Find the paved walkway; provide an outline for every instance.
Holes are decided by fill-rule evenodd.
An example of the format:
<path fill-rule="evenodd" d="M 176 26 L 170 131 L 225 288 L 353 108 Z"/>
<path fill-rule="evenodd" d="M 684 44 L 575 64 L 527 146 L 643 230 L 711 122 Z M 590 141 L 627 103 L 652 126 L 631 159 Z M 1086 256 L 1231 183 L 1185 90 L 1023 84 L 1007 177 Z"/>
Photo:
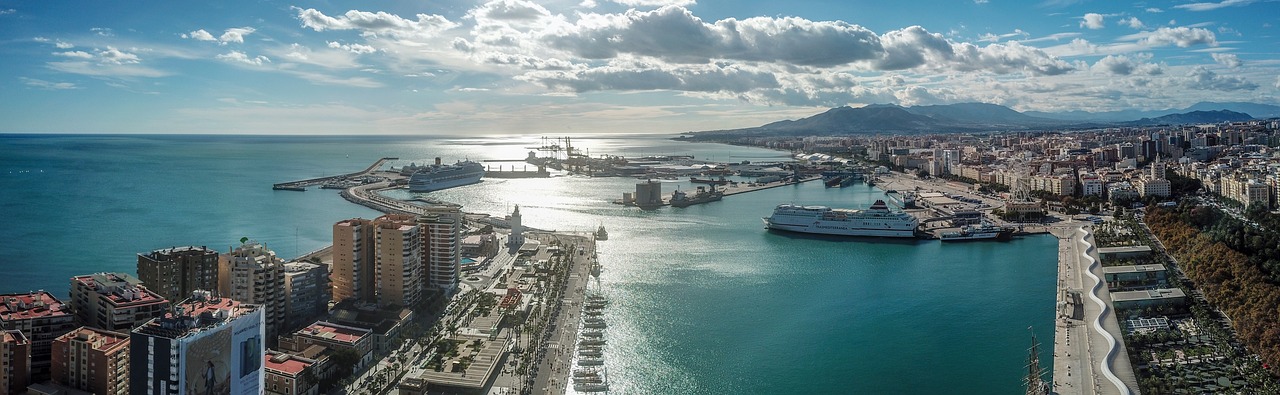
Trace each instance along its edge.
<path fill-rule="evenodd" d="M 1098 259 L 1096 248 L 1089 247 L 1095 243 L 1090 233 L 1080 231 L 1082 223 L 1063 227 L 1054 227 L 1049 230 L 1059 238 L 1059 258 L 1052 390 L 1053 394 L 1103 394 L 1126 395 L 1137 393 L 1137 381 L 1128 357 L 1105 283 L 1097 284 L 1096 278 L 1101 279 L 1103 275 Z M 1096 302 L 1090 295 L 1095 295 L 1102 305 Z"/>

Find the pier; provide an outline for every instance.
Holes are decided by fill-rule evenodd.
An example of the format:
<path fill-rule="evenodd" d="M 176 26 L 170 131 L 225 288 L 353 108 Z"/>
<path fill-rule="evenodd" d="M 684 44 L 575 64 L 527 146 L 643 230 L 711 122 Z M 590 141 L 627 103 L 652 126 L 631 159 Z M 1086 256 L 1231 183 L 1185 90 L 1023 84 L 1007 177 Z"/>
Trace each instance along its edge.
<path fill-rule="evenodd" d="M 797 181 L 779 181 L 761 184 L 745 183 L 740 182 L 735 184 L 731 183 L 729 186 L 717 187 L 716 190 L 722 193 L 723 197 L 757 191 L 784 186 L 795 185 L 802 183 L 821 179 L 821 177 L 812 177 L 808 178 L 803 178 Z M 613 203 L 627 206 L 640 207 L 644 209 L 655 209 L 659 207 L 671 205 L 671 194 L 667 194 L 662 197 L 660 204 L 638 205 L 633 202 L 629 202 L 622 200 L 614 200 Z M 694 205 L 711 202 L 710 200 L 705 202 L 700 202 L 689 204 Z"/>
<path fill-rule="evenodd" d="M 273 190 L 305 191 L 307 187 L 350 178 L 361 177 L 369 175 L 382 167 L 388 161 L 397 160 L 400 158 L 392 157 L 385 157 L 376 161 L 370 166 L 362 171 L 341 175 L 314 178 L 310 179 L 273 184 Z"/>
<path fill-rule="evenodd" d="M 1126 395 L 1136 393 L 1137 381 L 1125 348 L 1106 283 L 1102 281 L 1102 270 L 1092 233 L 1085 225 L 1076 225 L 1052 228 L 1051 232 L 1059 238 L 1059 253 L 1052 392 L 1060 395 L 1081 394 Z"/>

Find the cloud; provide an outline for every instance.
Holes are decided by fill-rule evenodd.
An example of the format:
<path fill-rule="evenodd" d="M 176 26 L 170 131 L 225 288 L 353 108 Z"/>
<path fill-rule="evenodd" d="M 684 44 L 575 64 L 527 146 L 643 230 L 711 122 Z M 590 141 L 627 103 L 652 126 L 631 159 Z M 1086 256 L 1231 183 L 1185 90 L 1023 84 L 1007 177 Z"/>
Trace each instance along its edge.
<path fill-rule="evenodd" d="M 1185 48 L 1193 45 L 1202 44 L 1213 46 L 1218 46 L 1214 33 L 1208 30 L 1201 28 L 1175 27 L 1176 28 L 1164 27 L 1158 29 L 1149 33 L 1146 37 L 1139 40 L 1139 43 L 1155 45 L 1174 45 Z"/>
<path fill-rule="evenodd" d="M 1175 5 L 1174 8 L 1187 10 L 1190 11 L 1209 11 L 1232 6 L 1244 6 L 1255 2 L 1255 0 L 1225 0 L 1217 3 L 1209 2 L 1192 3 Z"/>
<path fill-rule="evenodd" d="M 108 46 L 106 50 L 100 50 L 96 53 L 101 63 L 123 64 L 139 63 L 140 59 L 136 54 L 128 53 L 111 46 Z"/>
<path fill-rule="evenodd" d="M 1276 83 L 1275 82 L 1275 87 L 1278 89 L 1280 89 L 1280 76 L 1277 76 Z"/>
<path fill-rule="evenodd" d="M 976 4 L 985 4 L 989 3 L 989 0 L 974 0 L 972 1 Z"/>
<path fill-rule="evenodd" d="M 1108 55 L 1094 64 L 1091 68 L 1094 72 L 1099 72 L 1108 74 L 1122 76 L 1135 75 L 1158 75 L 1163 73 L 1163 69 L 1159 65 L 1148 63 L 1144 63 L 1141 59 L 1137 59 L 1122 55 Z M 1151 58 L 1148 54 L 1140 58 Z"/>
<path fill-rule="evenodd" d="M 256 29 L 249 27 L 240 27 L 238 28 L 229 28 L 219 37 L 219 41 L 224 44 L 233 42 L 236 43 L 244 43 L 244 37 L 256 31 Z"/>
<path fill-rule="evenodd" d="M 1243 90 L 1255 90 L 1260 86 L 1238 76 L 1223 76 L 1215 73 L 1202 66 L 1196 66 L 1187 73 L 1184 83 L 1188 88 L 1202 90 L 1230 91 Z"/>
<path fill-rule="evenodd" d="M 74 47 L 75 46 L 71 44 L 60 40 L 56 40 L 58 41 L 55 41 L 55 47 L 61 49 L 69 49 Z"/>
<path fill-rule="evenodd" d="M 669 67 L 647 64 L 621 64 L 576 71 L 537 71 L 528 73 L 518 78 L 541 84 L 550 88 L 576 92 L 615 90 L 664 90 L 706 92 L 743 92 L 764 88 L 776 88 L 780 86 L 773 73 L 736 67 L 720 67 L 716 65 Z"/>
<path fill-rule="evenodd" d="M 1150 7 L 1145 9 L 1145 12 L 1150 13 L 1162 13 L 1163 11 L 1162 9 L 1154 7 Z"/>
<path fill-rule="evenodd" d="M 19 77 L 26 85 L 37 88 L 48 90 L 60 90 L 81 89 L 73 83 L 67 82 L 55 82 L 23 77 Z"/>
<path fill-rule="evenodd" d="M 57 56 L 73 58 L 86 59 L 93 59 L 95 55 L 82 51 L 68 51 L 64 52 L 56 52 L 52 54 Z"/>
<path fill-rule="evenodd" d="M 15 9 L 0 9 L 0 15 L 7 15 L 16 13 L 18 11 Z"/>
<path fill-rule="evenodd" d="M 1102 14 L 1094 13 L 1086 13 L 1081 19 L 1079 26 L 1083 28 L 1094 29 L 1102 29 L 1104 26 L 1104 17 Z"/>
<path fill-rule="evenodd" d="M 630 7 L 658 7 L 670 5 L 681 6 L 696 5 L 696 0 L 605 0 L 608 1 Z"/>
<path fill-rule="evenodd" d="M 1238 68 L 1242 65 L 1242 61 L 1235 54 L 1223 53 L 1211 53 L 1212 58 L 1218 63 L 1233 69 Z"/>
<path fill-rule="evenodd" d="M 105 28 L 95 27 L 90 29 L 90 31 L 99 36 L 105 37 L 109 37 L 114 36 L 113 30 L 110 28 Z"/>
<path fill-rule="evenodd" d="M 372 46 L 360 44 L 344 44 L 337 42 L 327 42 L 329 48 L 345 50 L 346 51 L 357 54 L 365 54 L 377 52 L 378 50 Z"/>
<path fill-rule="evenodd" d="M 1126 25 L 1134 29 L 1141 29 L 1145 27 L 1144 23 L 1135 17 L 1131 17 L 1129 18 L 1120 20 L 1118 23 L 1122 25 Z"/>
<path fill-rule="evenodd" d="M 181 35 L 182 38 L 189 38 L 201 41 L 216 41 L 218 40 L 208 32 L 203 29 L 200 29 L 186 34 Z"/>
<path fill-rule="evenodd" d="M 115 63 L 107 62 L 93 63 L 85 61 L 71 61 L 69 62 L 51 62 L 46 65 L 51 69 L 62 72 L 92 76 L 124 78 L 137 77 L 158 78 L 170 75 L 170 73 L 135 64 L 125 63 Z"/>
<path fill-rule="evenodd" d="M 335 30 L 360 30 L 367 34 L 385 34 L 390 36 L 403 38 L 412 37 L 426 37 L 433 36 L 442 31 L 454 28 L 460 25 L 440 15 L 417 14 L 417 20 L 410 20 L 385 12 L 369 12 L 350 10 L 344 14 L 336 17 L 329 16 L 315 9 L 303 9 L 294 7 L 298 19 L 302 22 L 302 26 L 318 31 Z"/>
<path fill-rule="evenodd" d="M 260 55 L 252 58 L 243 52 L 234 50 L 224 54 L 220 54 L 215 57 L 218 59 L 258 66 L 271 62 L 270 59 L 265 56 Z"/>

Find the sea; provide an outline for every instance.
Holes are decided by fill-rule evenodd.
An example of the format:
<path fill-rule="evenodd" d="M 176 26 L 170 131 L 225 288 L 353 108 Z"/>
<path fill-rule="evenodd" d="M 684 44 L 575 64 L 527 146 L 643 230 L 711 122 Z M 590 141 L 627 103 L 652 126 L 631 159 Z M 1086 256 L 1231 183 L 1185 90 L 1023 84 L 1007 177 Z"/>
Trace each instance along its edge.
<path fill-rule="evenodd" d="M 635 179 L 560 175 L 547 179 L 487 179 L 478 184 L 424 194 L 392 191 L 386 195 L 403 199 L 421 197 L 463 204 L 463 211 L 503 216 L 519 205 L 525 225 L 546 230 L 588 232 L 604 225 L 610 238 L 599 243 L 599 259 L 605 266 L 596 286 L 609 297 L 606 361 L 613 394 L 1020 394 L 1032 334 L 1041 339 L 1041 365 L 1051 369 L 1057 240 L 1045 234 L 1010 241 L 961 243 L 805 236 L 764 230 L 761 219 L 782 203 L 858 208 L 885 197 L 882 190 L 861 184 L 835 189 L 813 182 L 725 197 L 723 201 L 682 208 L 643 210 L 611 203 L 634 189 Z M 380 213 L 343 200 L 335 190 L 274 191 L 272 183 L 355 172 L 383 157 L 400 158 L 388 165 L 465 160 L 519 160 L 547 142 L 539 136 L 520 135 L 467 138 L 388 136 L 18 135 L 0 135 L 0 210 L 6 223 L 0 226 L 0 293 L 46 290 L 67 298 L 71 276 L 108 271 L 135 273 L 138 253 L 175 246 L 199 245 L 226 251 L 243 237 L 261 241 L 287 259 L 330 245 L 332 223 L 354 217 L 373 218 Z M 788 152 L 710 143 L 687 143 L 649 134 L 575 137 L 571 143 L 595 156 L 689 155 L 701 160 L 756 163 L 790 159 Z M 686 181 L 663 181 L 663 193 L 695 187 Z M 492 166 L 524 166 L 516 162 L 486 162 Z"/>

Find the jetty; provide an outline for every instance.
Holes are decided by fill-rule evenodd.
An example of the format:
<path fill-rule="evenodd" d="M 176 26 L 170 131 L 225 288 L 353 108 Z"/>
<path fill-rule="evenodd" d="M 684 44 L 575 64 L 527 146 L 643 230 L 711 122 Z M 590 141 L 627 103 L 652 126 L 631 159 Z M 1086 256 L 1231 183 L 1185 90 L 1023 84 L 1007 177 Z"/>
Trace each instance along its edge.
<path fill-rule="evenodd" d="M 386 162 L 400 159 L 395 157 L 383 157 L 373 163 L 372 165 L 361 171 L 347 174 L 323 177 L 273 184 L 273 190 L 301 191 L 305 191 L 307 187 L 349 179 L 368 176 L 382 167 Z"/>

